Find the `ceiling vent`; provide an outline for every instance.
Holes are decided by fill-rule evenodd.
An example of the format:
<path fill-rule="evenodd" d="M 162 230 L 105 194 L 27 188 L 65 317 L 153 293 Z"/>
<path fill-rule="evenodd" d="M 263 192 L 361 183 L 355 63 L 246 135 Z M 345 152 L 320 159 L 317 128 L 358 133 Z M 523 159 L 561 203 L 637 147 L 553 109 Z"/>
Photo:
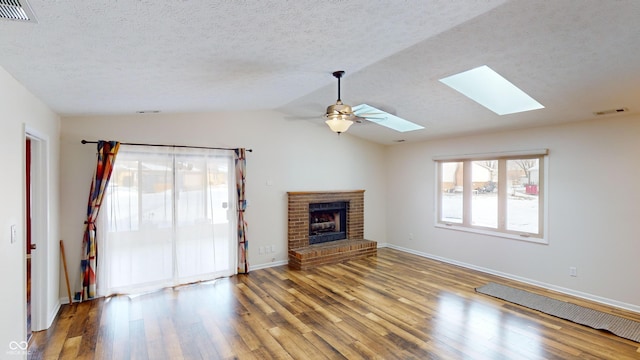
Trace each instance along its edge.
<path fill-rule="evenodd" d="M 624 107 L 622 108 L 621 108 L 606 110 L 594 112 L 593 114 L 598 116 L 603 115 L 607 115 L 621 113 L 628 112 L 629 110 L 628 108 Z"/>
<path fill-rule="evenodd" d="M 37 23 L 36 18 L 30 6 L 26 0 L 0 0 L 0 19 L 5 20 L 9 20 L 16 21 Z"/>

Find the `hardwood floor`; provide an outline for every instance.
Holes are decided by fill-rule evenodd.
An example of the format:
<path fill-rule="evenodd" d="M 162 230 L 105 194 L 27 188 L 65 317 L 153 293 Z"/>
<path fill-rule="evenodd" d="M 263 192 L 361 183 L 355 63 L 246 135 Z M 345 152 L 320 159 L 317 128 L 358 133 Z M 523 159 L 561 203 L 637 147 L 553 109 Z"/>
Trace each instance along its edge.
<path fill-rule="evenodd" d="M 249 276 L 239 276 L 165 290 L 135 297 L 120 296 L 63 306 L 57 319 L 49 330 L 35 333 L 29 352 L 30 359 L 354 359 L 640 359 L 640 344 L 476 293 L 473 289 L 491 281 L 498 282 L 577 303 L 640 321 L 640 314 L 615 309 L 543 290 L 530 286 L 390 249 L 379 249 L 378 256 L 304 271 L 291 271 L 285 266 L 253 271 Z"/>

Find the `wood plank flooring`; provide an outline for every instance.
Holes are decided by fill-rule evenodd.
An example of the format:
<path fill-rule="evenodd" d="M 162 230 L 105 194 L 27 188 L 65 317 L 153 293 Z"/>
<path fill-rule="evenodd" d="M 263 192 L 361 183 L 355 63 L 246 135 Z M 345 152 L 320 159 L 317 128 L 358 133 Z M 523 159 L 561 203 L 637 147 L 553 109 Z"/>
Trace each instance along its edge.
<path fill-rule="evenodd" d="M 483 295 L 475 293 L 474 289 L 490 281 L 506 284 L 640 321 L 640 314 L 611 308 L 489 275 L 390 249 L 379 249 L 378 256 L 302 271 L 293 271 L 284 266 L 254 271 L 248 276 L 243 275 L 131 297 L 120 296 L 63 306 L 53 326 L 48 330 L 35 333 L 29 351 L 29 359 L 350 359 L 640 359 L 640 344 Z"/>

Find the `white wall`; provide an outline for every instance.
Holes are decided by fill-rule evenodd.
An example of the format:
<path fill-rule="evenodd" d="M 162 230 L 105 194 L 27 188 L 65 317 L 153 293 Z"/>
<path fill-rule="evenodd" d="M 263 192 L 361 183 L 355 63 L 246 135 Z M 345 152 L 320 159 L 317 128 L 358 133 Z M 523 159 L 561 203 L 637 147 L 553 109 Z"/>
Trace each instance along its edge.
<path fill-rule="evenodd" d="M 365 238 L 386 243 L 386 227 L 384 147 L 367 142 L 345 134 L 339 136 L 331 132 L 321 120 L 314 122 L 285 120 L 283 115 L 276 112 L 262 111 L 240 113 L 148 114 L 126 116 L 72 117 L 62 119 L 61 142 L 61 200 L 64 211 L 61 216 L 61 231 L 66 247 L 73 289 L 77 291 L 79 287 L 79 266 L 84 219 L 89 188 L 95 165 L 95 145 L 81 145 L 80 140 L 115 140 L 126 142 L 224 147 L 244 147 L 254 149 L 247 156 L 247 197 L 249 201 L 247 212 L 250 268 L 255 268 L 287 260 L 287 191 L 353 190 L 365 189 Z M 276 245 L 274 254 L 258 255 L 258 246 Z M 61 284 L 60 292 L 62 298 L 66 292 Z"/>
<path fill-rule="evenodd" d="M 390 244 L 419 253 L 507 275 L 615 305 L 640 311 L 640 284 L 636 279 L 640 273 L 640 238 L 638 234 L 638 217 L 640 213 L 640 169 L 638 157 L 640 153 L 640 116 L 627 116 L 556 126 L 394 146 L 387 153 L 388 231 L 387 238 Z M 435 169 L 432 157 L 438 155 L 468 154 L 541 148 L 548 148 L 548 245 L 475 234 L 434 227 Z M 578 268 L 578 277 L 570 277 L 568 270 L 571 265 Z M 409 233 L 413 234 L 413 240 L 409 240 Z"/>
<path fill-rule="evenodd" d="M 49 209 L 49 232 L 45 239 L 39 239 L 38 249 L 46 249 L 48 267 L 43 273 L 58 273 L 59 260 L 58 239 L 58 160 L 59 138 L 59 118 L 51 110 L 7 73 L 4 69 L 0 67 L 0 156 L 2 167 L 2 176 L 0 176 L 0 198 L 2 202 L 0 209 L 0 273 L 2 277 L 2 290 L 0 296 L 0 358 L 7 358 L 10 341 L 24 341 L 26 334 L 26 307 L 25 214 L 25 176 L 25 127 L 48 139 L 49 156 L 46 160 L 48 164 L 49 194 L 47 201 Z M 53 276 L 48 290 L 44 289 L 42 296 L 38 301 L 42 301 L 47 312 L 43 317 L 50 319 L 58 308 L 58 276 Z M 10 240 L 10 225 L 17 225 L 17 241 L 12 244 Z"/>

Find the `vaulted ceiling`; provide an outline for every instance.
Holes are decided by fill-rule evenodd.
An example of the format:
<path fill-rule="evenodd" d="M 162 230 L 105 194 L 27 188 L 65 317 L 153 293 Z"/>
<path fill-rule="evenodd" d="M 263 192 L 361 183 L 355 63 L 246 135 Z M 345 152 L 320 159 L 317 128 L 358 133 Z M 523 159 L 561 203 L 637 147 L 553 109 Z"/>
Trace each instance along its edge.
<path fill-rule="evenodd" d="M 303 121 L 318 124 L 318 131 L 329 131 L 323 123 L 322 114 L 337 98 L 337 84 L 331 73 L 336 70 L 347 71 L 342 80 L 342 101 L 351 105 L 367 103 L 424 126 L 423 130 L 401 133 L 367 122 L 353 125 L 348 133 L 386 145 L 398 140 L 414 141 L 473 133 L 593 119 L 597 111 L 626 108 L 630 114 L 640 111 L 640 2 L 635 0 L 608 1 L 596 0 L 524 1 L 487 0 L 393 1 L 350 0 L 244 1 L 195 0 L 187 1 L 126 1 L 28 0 L 38 22 L 0 21 L 0 65 L 60 115 L 126 114 L 155 109 L 164 113 L 269 109 L 281 111 L 286 121 Z M 437 81 L 441 78 L 486 64 L 544 105 L 545 109 L 499 116 Z"/>

